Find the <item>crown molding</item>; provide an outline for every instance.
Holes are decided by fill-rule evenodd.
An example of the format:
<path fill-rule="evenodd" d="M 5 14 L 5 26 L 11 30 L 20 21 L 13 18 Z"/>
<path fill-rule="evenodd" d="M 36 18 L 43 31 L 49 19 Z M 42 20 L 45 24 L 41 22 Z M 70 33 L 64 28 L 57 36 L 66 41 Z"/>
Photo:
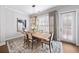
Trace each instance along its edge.
<path fill-rule="evenodd" d="M 5 8 L 14 12 L 15 12 L 25 15 L 29 15 L 24 12 L 13 8 L 11 8 L 7 6 L 2 6 Z"/>

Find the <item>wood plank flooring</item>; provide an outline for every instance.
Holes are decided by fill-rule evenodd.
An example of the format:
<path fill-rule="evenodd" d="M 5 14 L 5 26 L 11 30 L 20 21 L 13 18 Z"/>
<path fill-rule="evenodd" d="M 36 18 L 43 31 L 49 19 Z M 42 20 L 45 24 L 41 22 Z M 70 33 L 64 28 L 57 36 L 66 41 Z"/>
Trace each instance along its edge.
<path fill-rule="evenodd" d="M 78 47 L 74 44 L 64 42 L 63 45 L 64 53 L 79 53 L 79 47 Z"/>
<path fill-rule="evenodd" d="M 7 45 L 2 45 L 4 46 L 0 46 L 0 53 L 9 53 L 9 51 Z"/>

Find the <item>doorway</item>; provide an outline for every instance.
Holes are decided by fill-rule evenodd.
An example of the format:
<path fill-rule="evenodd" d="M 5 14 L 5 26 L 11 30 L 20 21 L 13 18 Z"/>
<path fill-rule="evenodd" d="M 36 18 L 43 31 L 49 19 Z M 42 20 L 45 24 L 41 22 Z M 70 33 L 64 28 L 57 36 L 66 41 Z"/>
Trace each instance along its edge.
<path fill-rule="evenodd" d="M 60 40 L 68 42 L 75 43 L 76 39 L 76 12 L 74 11 L 70 12 L 68 12 L 62 13 L 60 15 L 60 21 L 59 19 L 60 23 L 59 21 L 60 27 L 59 33 L 60 37 Z"/>

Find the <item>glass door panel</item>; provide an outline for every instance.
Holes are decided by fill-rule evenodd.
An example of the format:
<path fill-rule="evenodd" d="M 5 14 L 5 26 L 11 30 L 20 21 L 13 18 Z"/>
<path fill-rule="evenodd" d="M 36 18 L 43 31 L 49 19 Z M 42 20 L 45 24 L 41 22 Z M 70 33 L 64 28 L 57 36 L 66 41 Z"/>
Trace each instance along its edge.
<path fill-rule="evenodd" d="M 74 26 L 75 14 L 75 12 L 70 12 L 66 13 L 62 13 L 61 16 L 62 24 L 61 22 L 62 28 L 62 36 L 61 34 L 62 40 L 67 41 L 73 41 L 73 37 L 74 31 L 73 33 Z"/>

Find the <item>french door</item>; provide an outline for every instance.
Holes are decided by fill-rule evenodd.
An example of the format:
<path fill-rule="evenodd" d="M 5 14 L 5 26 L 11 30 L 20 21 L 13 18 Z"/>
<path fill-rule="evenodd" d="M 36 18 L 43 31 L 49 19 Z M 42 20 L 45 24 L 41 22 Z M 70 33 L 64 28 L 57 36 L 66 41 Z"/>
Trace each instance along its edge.
<path fill-rule="evenodd" d="M 74 11 L 70 12 L 68 12 L 62 13 L 60 15 L 60 39 L 64 41 L 75 43 L 75 38 L 76 40 L 75 36 L 76 38 L 75 33 L 76 35 L 76 29 L 75 31 L 76 27 L 76 24 L 75 26 L 76 23 L 75 24 L 76 21 L 76 12 Z"/>

